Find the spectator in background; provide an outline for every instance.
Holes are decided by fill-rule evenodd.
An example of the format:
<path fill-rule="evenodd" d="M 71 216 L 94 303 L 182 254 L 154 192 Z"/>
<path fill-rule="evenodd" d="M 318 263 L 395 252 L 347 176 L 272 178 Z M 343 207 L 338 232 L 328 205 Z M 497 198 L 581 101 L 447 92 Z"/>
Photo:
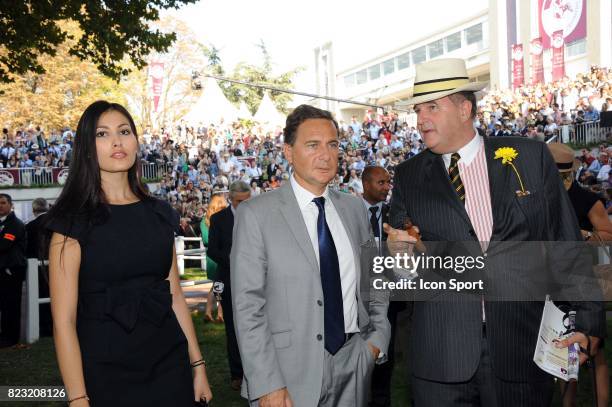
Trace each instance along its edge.
<path fill-rule="evenodd" d="M 221 295 L 226 333 L 226 341 L 230 375 L 230 387 L 237 392 L 242 384 L 243 370 L 234 327 L 231 288 L 231 268 L 229 258 L 232 246 L 232 233 L 236 208 L 244 201 L 250 199 L 250 186 L 240 181 L 231 184 L 229 191 L 230 205 L 210 217 L 210 223 L 207 255 L 217 264 L 217 278 L 222 282 L 224 287 Z"/>
<path fill-rule="evenodd" d="M 26 230 L 22 221 L 18 219 L 13 211 L 13 202 L 10 195 L 1 193 L 0 198 L 0 347 L 12 346 L 19 343 L 21 322 L 21 309 L 22 287 L 27 268 L 26 253 L 27 241 Z"/>
<path fill-rule="evenodd" d="M 26 257 L 44 261 L 48 259 L 48 255 L 43 245 L 43 225 L 45 221 L 46 213 L 49 209 L 48 201 L 43 198 L 37 198 L 32 201 L 32 210 L 34 218 L 25 225 L 27 238 Z M 50 304 L 40 304 L 40 336 L 53 336 L 52 325 L 52 319 L 51 315 Z M 38 273 L 39 298 L 49 298 L 49 279 L 47 267 L 43 265 L 39 265 Z"/>
<path fill-rule="evenodd" d="M 227 207 L 227 200 L 221 195 L 217 194 L 212 196 L 207 209 L 205 217 L 202 219 L 200 227 L 203 244 L 207 248 L 206 265 L 207 278 L 215 282 L 219 280 L 217 269 L 217 264 L 208 254 L 210 219 L 213 215 Z M 216 321 L 224 323 L 223 310 L 221 303 L 215 294 L 213 296 L 213 287 L 208 291 L 205 315 L 205 320 L 209 321 L 213 321 L 213 314 L 214 303 L 217 307 L 217 316 Z"/>

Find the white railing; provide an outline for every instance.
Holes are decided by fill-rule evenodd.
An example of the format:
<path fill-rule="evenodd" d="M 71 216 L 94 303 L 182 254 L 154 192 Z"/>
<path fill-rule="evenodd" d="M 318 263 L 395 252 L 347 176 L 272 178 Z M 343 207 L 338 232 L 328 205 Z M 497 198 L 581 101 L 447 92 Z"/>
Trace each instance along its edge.
<path fill-rule="evenodd" d="M 195 260 L 200 260 L 201 268 L 202 270 L 206 270 L 206 250 L 202 241 L 201 237 L 185 237 L 179 236 L 175 238 L 175 246 L 177 258 L 177 264 L 179 275 L 183 275 L 185 267 L 184 264 L 184 260 L 188 259 Z M 199 241 L 199 249 L 189 249 L 185 250 L 185 244 L 186 240 L 187 242 L 194 241 Z"/>
<path fill-rule="evenodd" d="M 36 167 L 32 168 L 0 168 L 0 186 L 5 186 L 20 185 L 24 186 L 41 185 L 64 185 L 68 175 L 68 167 Z M 142 177 L 148 180 L 153 180 L 161 178 L 174 170 L 174 164 L 170 163 L 149 163 L 141 162 L 142 173 Z"/>
<path fill-rule="evenodd" d="M 593 121 L 580 124 L 563 125 L 559 127 L 557 133 L 562 143 L 567 143 L 569 142 L 581 145 L 585 145 L 593 143 L 597 143 L 605 141 L 608 133 L 612 132 L 611 128 L 600 127 L 600 121 Z"/>
<path fill-rule="evenodd" d="M 20 184 L 28 186 L 33 184 L 38 185 L 44 185 L 53 183 L 53 175 L 52 168 L 48 167 L 39 167 L 35 168 L 19 168 L 20 178 Z"/>
<path fill-rule="evenodd" d="M 150 163 L 144 162 L 141 164 L 142 174 L 141 172 L 142 177 L 149 180 L 154 179 L 158 179 L 162 177 L 173 170 L 174 165 L 171 163 Z"/>

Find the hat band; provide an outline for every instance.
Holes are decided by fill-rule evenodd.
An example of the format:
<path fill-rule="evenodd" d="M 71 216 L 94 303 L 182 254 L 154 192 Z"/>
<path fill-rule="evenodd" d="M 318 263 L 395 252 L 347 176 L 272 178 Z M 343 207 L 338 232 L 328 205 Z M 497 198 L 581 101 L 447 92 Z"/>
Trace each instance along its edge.
<path fill-rule="evenodd" d="M 557 167 L 559 170 L 563 170 L 572 169 L 573 165 L 574 165 L 573 162 L 568 162 L 570 163 L 557 163 Z"/>
<path fill-rule="evenodd" d="M 420 96 L 437 92 L 441 92 L 455 89 L 461 86 L 469 84 L 469 79 L 464 77 L 460 78 L 453 78 L 430 81 L 420 82 L 414 84 L 413 97 Z"/>

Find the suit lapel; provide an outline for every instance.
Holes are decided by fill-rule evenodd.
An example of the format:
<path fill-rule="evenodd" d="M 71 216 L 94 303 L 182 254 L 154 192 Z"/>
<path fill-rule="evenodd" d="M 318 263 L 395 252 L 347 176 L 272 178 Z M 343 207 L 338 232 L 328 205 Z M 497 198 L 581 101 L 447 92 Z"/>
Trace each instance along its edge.
<path fill-rule="evenodd" d="M 280 211 L 289 229 L 292 233 L 298 244 L 314 270 L 319 274 L 319 268 L 313 246 L 305 224 L 304 219 L 298 204 L 297 200 L 289 182 L 280 188 L 281 200 Z"/>
<path fill-rule="evenodd" d="M 368 216 L 363 212 L 355 213 L 349 213 L 347 205 L 343 207 L 341 193 L 333 190 L 329 190 L 329 196 L 338 214 L 350 241 L 354 257 L 356 277 L 356 293 L 358 308 L 358 325 L 361 331 L 369 324 L 369 317 L 361 291 L 361 277 L 364 274 L 361 269 L 361 243 L 358 239 L 359 234 L 356 223 L 350 219 L 354 216 Z"/>

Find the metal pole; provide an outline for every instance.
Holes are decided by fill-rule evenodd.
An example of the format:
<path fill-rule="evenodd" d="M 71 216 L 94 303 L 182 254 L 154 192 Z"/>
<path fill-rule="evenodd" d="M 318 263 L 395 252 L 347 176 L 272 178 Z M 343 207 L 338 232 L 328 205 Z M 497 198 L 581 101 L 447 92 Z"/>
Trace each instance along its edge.
<path fill-rule="evenodd" d="M 202 74 L 203 76 L 213 78 L 217 80 L 240 84 L 274 91 L 293 94 L 308 97 L 333 101 L 364 106 L 368 107 L 379 108 L 385 110 L 385 106 L 360 102 L 346 99 L 335 98 L 333 97 L 301 92 L 285 89 L 274 87 L 269 85 L 252 83 L 228 78 L 221 76 L 209 74 Z M 408 113 L 412 111 L 392 107 L 394 111 L 406 112 Z"/>

